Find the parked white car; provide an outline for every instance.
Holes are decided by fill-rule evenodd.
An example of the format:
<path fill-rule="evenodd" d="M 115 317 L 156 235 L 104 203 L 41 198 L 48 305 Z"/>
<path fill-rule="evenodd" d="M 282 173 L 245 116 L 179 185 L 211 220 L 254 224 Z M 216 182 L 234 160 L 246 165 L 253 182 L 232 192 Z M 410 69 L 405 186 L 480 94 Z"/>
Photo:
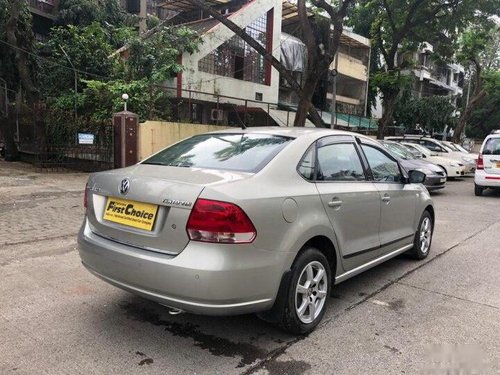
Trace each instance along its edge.
<path fill-rule="evenodd" d="M 464 176 L 465 172 L 464 164 L 454 159 L 441 156 L 437 153 L 430 150 L 424 146 L 419 144 L 406 142 L 402 142 L 403 145 L 409 148 L 422 154 L 422 158 L 439 166 L 445 170 L 448 178 L 452 178 L 457 177 Z"/>
<path fill-rule="evenodd" d="M 478 157 L 474 180 L 475 184 L 475 196 L 481 196 L 483 191 L 487 188 L 500 188 L 500 130 L 487 136 L 482 145 Z"/>
<path fill-rule="evenodd" d="M 474 153 L 472 153 L 465 148 L 459 144 L 448 141 L 441 141 L 443 144 L 449 148 L 454 151 L 461 152 L 468 155 L 469 156 L 476 159 L 478 155 Z"/>
<path fill-rule="evenodd" d="M 473 176 L 476 166 L 476 161 L 477 155 L 471 154 L 465 154 L 462 152 L 453 150 L 438 140 L 427 136 L 413 135 L 405 135 L 403 136 L 397 136 L 385 137 L 385 139 L 400 142 L 416 143 L 424 146 L 430 150 L 437 153 L 441 156 L 451 158 L 463 164 L 465 168 L 465 175 Z"/>

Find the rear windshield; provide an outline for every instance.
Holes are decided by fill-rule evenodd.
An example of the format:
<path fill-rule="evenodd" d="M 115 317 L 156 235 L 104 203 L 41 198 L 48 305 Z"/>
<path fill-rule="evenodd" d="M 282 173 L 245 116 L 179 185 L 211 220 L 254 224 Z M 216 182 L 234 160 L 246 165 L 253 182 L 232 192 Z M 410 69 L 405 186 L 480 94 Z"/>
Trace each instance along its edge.
<path fill-rule="evenodd" d="M 486 155 L 500 155 L 500 137 L 496 137 L 494 138 L 489 138 L 486 142 L 484 146 L 483 151 L 482 153 Z"/>
<path fill-rule="evenodd" d="M 170 166 L 230 170 L 246 172 L 256 172 L 261 169 L 289 143 L 294 139 L 287 137 L 263 134 L 205 134 L 191 137 L 160 152 L 145 160 L 142 164 L 150 164 Z"/>

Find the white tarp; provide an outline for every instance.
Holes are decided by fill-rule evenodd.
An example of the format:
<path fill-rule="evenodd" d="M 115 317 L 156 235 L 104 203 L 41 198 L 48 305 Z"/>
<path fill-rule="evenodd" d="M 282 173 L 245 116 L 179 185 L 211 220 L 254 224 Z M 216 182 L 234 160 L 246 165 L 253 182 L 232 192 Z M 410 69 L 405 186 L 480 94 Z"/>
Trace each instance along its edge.
<path fill-rule="evenodd" d="M 299 39 L 290 35 L 285 33 L 281 33 L 281 41 L 280 45 L 281 57 L 281 62 L 287 70 L 294 72 L 304 72 L 306 63 L 307 54 L 307 50 L 305 44 Z"/>

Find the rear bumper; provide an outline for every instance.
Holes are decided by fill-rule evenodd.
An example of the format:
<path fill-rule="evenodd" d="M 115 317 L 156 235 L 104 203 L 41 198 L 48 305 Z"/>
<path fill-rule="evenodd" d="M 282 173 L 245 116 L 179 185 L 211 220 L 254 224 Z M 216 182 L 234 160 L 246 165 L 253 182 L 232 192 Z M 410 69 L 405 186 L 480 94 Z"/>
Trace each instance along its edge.
<path fill-rule="evenodd" d="M 487 173 L 483 170 L 476 170 L 474 178 L 474 181 L 476 185 L 484 187 L 489 187 L 500 188 L 500 174 L 495 174 Z"/>
<path fill-rule="evenodd" d="M 182 252 L 176 256 L 171 256 L 140 249 L 118 243 L 98 236 L 91 232 L 88 226 L 85 222 L 78 236 L 79 253 L 83 264 L 90 272 L 107 282 L 122 289 L 168 306 L 203 315 L 234 315 L 269 310 L 273 305 L 283 273 L 288 269 L 293 258 L 291 253 L 259 250 L 250 245 L 213 244 L 190 242 Z"/>

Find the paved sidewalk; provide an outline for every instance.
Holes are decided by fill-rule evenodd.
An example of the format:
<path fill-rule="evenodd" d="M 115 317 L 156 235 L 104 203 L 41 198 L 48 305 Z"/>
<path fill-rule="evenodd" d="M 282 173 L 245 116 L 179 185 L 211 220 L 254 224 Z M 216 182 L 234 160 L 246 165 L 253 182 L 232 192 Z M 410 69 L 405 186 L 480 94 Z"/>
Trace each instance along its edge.
<path fill-rule="evenodd" d="M 16 249 L 18 245 L 42 240 L 75 237 L 83 218 L 83 192 L 88 174 L 71 172 L 43 173 L 28 164 L 20 163 L 9 163 L 0 159 L 0 264 L 12 258 L 19 255 Z M 35 247 L 31 249 L 36 252 L 39 248 Z"/>

